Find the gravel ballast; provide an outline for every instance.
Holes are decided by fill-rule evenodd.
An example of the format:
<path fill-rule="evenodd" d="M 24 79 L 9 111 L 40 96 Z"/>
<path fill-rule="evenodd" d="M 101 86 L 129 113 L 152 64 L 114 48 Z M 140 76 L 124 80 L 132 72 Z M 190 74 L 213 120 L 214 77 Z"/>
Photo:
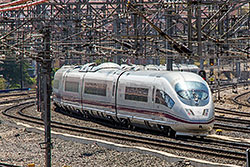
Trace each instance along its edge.
<path fill-rule="evenodd" d="M 99 146 L 95 143 L 89 144 L 84 144 L 76 142 L 61 139 L 57 138 L 52 138 L 53 145 L 52 154 L 52 166 L 57 167 L 69 166 L 73 167 L 90 166 L 96 167 L 111 166 L 140 166 L 175 167 L 182 166 L 189 167 L 193 166 L 187 161 L 179 161 L 172 163 L 170 163 L 158 157 L 147 154 L 142 154 L 135 152 L 121 152 L 114 150 L 108 149 L 104 147 Z M 0 153 L 0 162 L 14 165 L 23 166 L 27 166 L 28 164 L 35 163 L 36 166 L 45 166 L 45 153 L 43 149 L 41 149 L 39 143 L 42 143 L 44 140 L 44 134 L 36 133 L 28 131 L 24 128 L 13 127 L 3 122 L 0 125 Z"/>

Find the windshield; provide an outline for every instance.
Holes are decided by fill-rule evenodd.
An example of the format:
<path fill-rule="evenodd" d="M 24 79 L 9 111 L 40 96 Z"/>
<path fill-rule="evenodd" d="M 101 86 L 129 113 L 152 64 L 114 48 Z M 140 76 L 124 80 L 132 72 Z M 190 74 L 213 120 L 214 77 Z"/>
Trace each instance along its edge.
<path fill-rule="evenodd" d="M 190 81 L 186 82 L 176 83 L 175 90 L 179 96 L 183 103 L 190 105 L 202 106 L 208 103 L 209 90 L 208 90 L 207 86 L 200 82 Z"/>

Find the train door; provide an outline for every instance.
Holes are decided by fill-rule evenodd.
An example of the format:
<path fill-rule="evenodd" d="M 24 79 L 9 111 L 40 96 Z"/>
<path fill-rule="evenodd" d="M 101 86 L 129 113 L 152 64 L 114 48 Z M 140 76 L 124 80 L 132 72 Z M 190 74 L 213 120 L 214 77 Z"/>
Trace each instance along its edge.
<path fill-rule="evenodd" d="M 125 71 L 120 71 L 116 72 L 116 73 L 113 78 L 112 87 L 111 103 L 113 107 L 112 106 L 112 111 L 115 115 L 116 118 L 117 116 L 117 99 L 119 94 L 117 93 L 119 92 L 118 89 L 119 80 L 121 76 Z"/>
<path fill-rule="evenodd" d="M 83 95 L 84 81 L 86 73 L 85 72 L 83 73 L 82 74 L 80 78 L 80 101 L 81 111 L 83 115 L 87 114 L 85 113 L 83 107 L 84 107 L 83 104 L 84 106 L 83 101 L 84 103 Z"/>
<path fill-rule="evenodd" d="M 68 73 L 66 73 L 64 77 L 64 87 L 62 92 L 62 96 L 63 102 L 65 109 L 71 111 L 75 111 L 79 112 L 81 110 L 80 103 L 81 96 L 80 95 L 80 78 L 78 73 L 70 72 Z"/>
<path fill-rule="evenodd" d="M 155 86 L 156 84 L 154 91 L 154 104 L 153 109 L 154 107 L 155 112 L 160 113 L 165 113 L 167 108 L 164 104 L 165 104 L 165 99 L 164 99 L 166 92 L 165 94 L 164 84 L 165 84 L 162 80 L 161 78 L 156 78 L 155 81 Z"/>
<path fill-rule="evenodd" d="M 152 86 L 152 101 L 151 99 L 152 103 L 152 108 L 154 111 L 155 112 L 159 112 L 159 108 L 160 108 L 156 103 L 156 96 L 157 98 L 156 94 L 157 90 L 161 89 L 163 82 L 162 84 L 161 78 L 157 77 L 155 77 L 152 82 L 153 83 Z"/>
<path fill-rule="evenodd" d="M 152 90 L 151 95 L 152 93 L 151 101 L 151 105 L 154 110 L 155 107 L 155 90 L 156 92 L 155 88 L 156 89 L 155 85 L 152 85 Z"/>
<path fill-rule="evenodd" d="M 155 90 L 155 94 L 154 109 L 159 113 L 166 114 L 170 114 L 171 112 L 171 110 L 174 104 L 174 102 L 171 97 L 169 93 L 166 89 L 166 83 L 162 80 L 159 78 L 158 80 L 157 78 L 156 85 L 157 83 Z"/>

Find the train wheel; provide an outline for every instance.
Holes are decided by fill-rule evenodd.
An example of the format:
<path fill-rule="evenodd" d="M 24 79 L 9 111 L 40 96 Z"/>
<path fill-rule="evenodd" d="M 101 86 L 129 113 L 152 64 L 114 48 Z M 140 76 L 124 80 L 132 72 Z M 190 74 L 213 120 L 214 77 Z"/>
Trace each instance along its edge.
<path fill-rule="evenodd" d="M 120 119 L 121 124 L 122 126 L 132 130 L 136 129 L 135 128 L 130 122 L 129 119 Z"/>
<path fill-rule="evenodd" d="M 83 118 L 86 119 L 88 118 L 88 115 L 86 110 L 83 110 L 82 115 Z"/>
<path fill-rule="evenodd" d="M 165 134 L 170 137 L 175 137 L 176 132 L 170 127 L 168 126 L 158 125 L 158 129 Z"/>
<path fill-rule="evenodd" d="M 80 110 L 78 108 L 76 111 L 76 115 L 81 116 L 82 116 L 82 114 Z"/>
<path fill-rule="evenodd" d="M 176 132 L 172 129 L 170 127 L 169 132 L 169 137 L 171 137 L 175 138 L 176 136 Z"/>
<path fill-rule="evenodd" d="M 166 132 L 167 136 L 175 138 L 176 136 L 176 132 L 170 127 L 168 127 L 165 132 Z"/>
<path fill-rule="evenodd" d="M 134 126 L 130 124 L 128 124 L 128 128 L 132 130 L 135 130 L 135 126 Z"/>
<path fill-rule="evenodd" d="M 162 125 L 157 125 L 157 127 L 160 131 L 164 133 L 168 133 L 170 128 L 171 127 L 169 127 Z"/>
<path fill-rule="evenodd" d="M 128 124 L 128 123 L 127 119 L 120 119 L 120 122 L 122 126 L 127 126 Z"/>

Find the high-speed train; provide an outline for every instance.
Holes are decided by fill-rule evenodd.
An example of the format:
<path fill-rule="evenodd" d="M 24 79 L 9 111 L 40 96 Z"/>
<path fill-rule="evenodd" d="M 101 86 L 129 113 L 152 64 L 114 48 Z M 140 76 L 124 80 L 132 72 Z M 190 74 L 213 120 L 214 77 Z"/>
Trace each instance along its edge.
<path fill-rule="evenodd" d="M 112 63 L 105 63 L 98 65 L 94 63 L 89 63 L 82 66 L 64 66 L 55 73 L 53 84 L 53 99 L 56 106 L 67 110 L 80 113 L 84 116 L 96 117 L 116 122 L 131 127 L 140 127 L 158 130 L 165 132 L 170 135 L 180 135 L 203 136 L 207 134 L 212 130 L 214 122 L 214 106 L 211 92 L 207 84 L 199 75 L 189 72 L 165 71 L 144 71 L 122 70 L 118 64 Z"/>

